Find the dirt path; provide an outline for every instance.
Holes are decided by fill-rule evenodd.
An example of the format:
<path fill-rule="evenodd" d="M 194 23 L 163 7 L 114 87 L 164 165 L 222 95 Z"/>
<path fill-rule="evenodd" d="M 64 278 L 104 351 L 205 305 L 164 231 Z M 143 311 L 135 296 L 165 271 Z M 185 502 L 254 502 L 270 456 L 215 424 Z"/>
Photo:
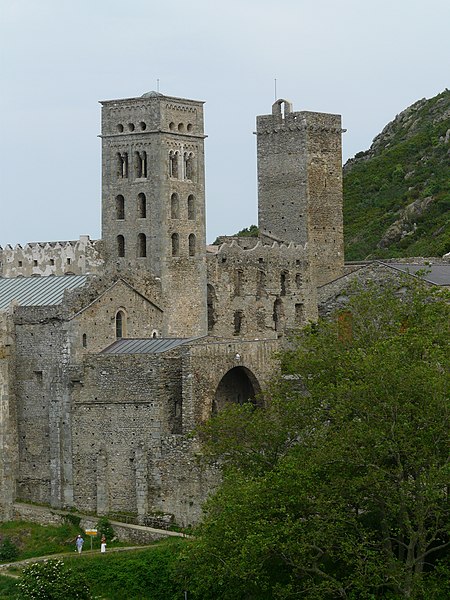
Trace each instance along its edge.
<path fill-rule="evenodd" d="M 14 568 L 22 568 L 30 564 L 38 562 L 43 562 L 50 559 L 63 559 L 69 556 L 73 557 L 73 553 L 68 552 L 67 552 L 44 556 L 34 557 L 18 561 L 0 564 L 0 575 L 3 575 L 14 578 L 19 578 L 20 576 L 15 573 L 8 572 L 8 569 Z M 151 544 L 147 545 L 133 546 L 110 548 L 106 551 L 108 553 L 134 551 L 155 547 L 155 544 Z M 82 555 L 94 555 L 101 554 L 99 549 L 94 550 L 83 550 Z"/>

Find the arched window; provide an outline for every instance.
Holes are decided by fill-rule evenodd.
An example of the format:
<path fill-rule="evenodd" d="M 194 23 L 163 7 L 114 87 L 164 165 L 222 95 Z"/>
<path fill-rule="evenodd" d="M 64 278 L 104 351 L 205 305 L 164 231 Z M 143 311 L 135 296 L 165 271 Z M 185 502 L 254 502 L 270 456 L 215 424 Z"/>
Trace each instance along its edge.
<path fill-rule="evenodd" d="M 82 344 L 83 348 L 86 348 L 87 346 L 87 334 L 84 333 L 82 336 Z"/>
<path fill-rule="evenodd" d="M 147 255 L 147 250 L 146 235 L 142 233 L 141 232 L 138 236 L 138 257 L 146 257 Z"/>
<path fill-rule="evenodd" d="M 190 220 L 194 220 L 195 218 L 195 199 L 193 194 L 189 195 L 187 201 L 188 215 L 188 219 Z"/>
<path fill-rule="evenodd" d="M 126 336 L 126 317 L 125 313 L 121 310 L 119 310 L 116 314 L 115 322 L 116 330 L 116 338 L 120 339 Z"/>
<path fill-rule="evenodd" d="M 169 176 L 173 178 L 178 178 L 179 176 L 178 161 L 178 152 L 170 151 L 169 156 Z"/>
<path fill-rule="evenodd" d="M 186 152 L 183 157 L 184 161 L 184 178 L 189 180 L 193 180 L 194 178 L 194 156 L 192 153 L 188 153 Z"/>
<path fill-rule="evenodd" d="M 146 212 L 147 214 L 146 207 L 146 197 L 144 193 L 139 193 L 138 196 L 138 218 L 146 218 Z"/>
<path fill-rule="evenodd" d="M 128 178 L 128 153 L 124 152 L 126 153 L 117 153 L 117 174 L 118 178 Z"/>
<path fill-rule="evenodd" d="M 179 256 L 179 237 L 178 233 L 173 233 L 171 237 L 172 247 L 172 256 Z"/>
<path fill-rule="evenodd" d="M 123 235 L 118 235 L 117 238 L 117 253 L 118 257 L 124 257 L 125 255 L 125 240 Z"/>
<path fill-rule="evenodd" d="M 178 194 L 174 193 L 171 196 L 171 218 L 174 219 L 179 219 L 179 199 Z"/>
<path fill-rule="evenodd" d="M 195 256 L 196 254 L 196 238 L 194 234 L 190 234 L 188 239 L 189 251 L 189 256 Z"/>
<path fill-rule="evenodd" d="M 135 154 L 135 174 L 136 178 L 147 178 L 147 153 L 144 151 L 140 152 L 136 151 Z"/>
<path fill-rule="evenodd" d="M 125 202 L 123 195 L 117 195 L 116 198 L 116 219 L 119 220 L 124 220 L 125 216 L 125 206 L 124 202 Z"/>

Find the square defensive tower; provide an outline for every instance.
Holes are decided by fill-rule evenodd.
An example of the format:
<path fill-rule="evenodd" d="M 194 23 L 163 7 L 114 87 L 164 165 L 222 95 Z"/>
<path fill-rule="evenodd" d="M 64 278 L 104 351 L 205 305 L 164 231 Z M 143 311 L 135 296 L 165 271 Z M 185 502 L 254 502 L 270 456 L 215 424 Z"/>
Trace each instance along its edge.
<path fill-rule="evenodd" d="M 341 116 L 337 115 L 304 111 L 293 112 L 290 101 L 279 99 L 272 105 L 272 115 L 257 116 L 258 197 L 258 217 L 261 236 L 266 239 L 289 243 L 307 244 L 312 268 L 319 286 L 342 275 L 344 257 L 343 246 Z"/>

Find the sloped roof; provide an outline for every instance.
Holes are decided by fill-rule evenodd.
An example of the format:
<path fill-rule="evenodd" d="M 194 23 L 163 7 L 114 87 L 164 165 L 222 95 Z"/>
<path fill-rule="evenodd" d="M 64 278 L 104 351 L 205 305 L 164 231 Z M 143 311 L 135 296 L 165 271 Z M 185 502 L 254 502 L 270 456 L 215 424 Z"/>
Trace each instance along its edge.
<path fill-rule="evenodd" d="M 446 264 L 442 264 L 422 265 L 406 263 L 394 263 L 390 262 L 388 263 L 383 263 L 390 267 L 394 268 L 409 274 L 414 275 L 418 273 L 422 276 L 425 281 L 432 283 L 436 285 L 446 286 L 450 286 L 450 263 Z"/>
<path fill-rule="evenodd" d="M 128 338 L 123 338 L 114 342 L 114 343 L 103 350 L 102 353 L 109 354 L 145 354 L 162 353 L 197 339 L 199 338 L 148 338 L 144 339 Z"/>
<path fill-rule="evenodd" d="M 86 275 L 74 276 L 76 275 L 66 275 L 62 276 L 32 277 L 0 278 L 0 310 L 8 307 L 10 303 L 14 300 L 21 306 L 44 306 L 57 305 L 62 302 L 65 290 L 78 288 L 84 285 L 87 279 Z"/>

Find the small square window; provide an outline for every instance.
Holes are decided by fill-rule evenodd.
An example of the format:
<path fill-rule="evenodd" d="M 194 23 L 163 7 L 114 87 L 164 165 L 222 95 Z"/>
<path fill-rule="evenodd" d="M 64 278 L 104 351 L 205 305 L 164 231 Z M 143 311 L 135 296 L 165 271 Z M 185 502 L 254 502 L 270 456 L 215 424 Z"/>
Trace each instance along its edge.
<path fill-rule="evenodd" d="M 34 267 L 37 267 L 38 266 L 38 262 L 39 261 L 35 260 L 33 262 Z"/>
<path fill-rule="evenodd" d="M 69 258 L 67 258 L 67 265 L 70 265 L 71 263 L 71 259 Z"/>

